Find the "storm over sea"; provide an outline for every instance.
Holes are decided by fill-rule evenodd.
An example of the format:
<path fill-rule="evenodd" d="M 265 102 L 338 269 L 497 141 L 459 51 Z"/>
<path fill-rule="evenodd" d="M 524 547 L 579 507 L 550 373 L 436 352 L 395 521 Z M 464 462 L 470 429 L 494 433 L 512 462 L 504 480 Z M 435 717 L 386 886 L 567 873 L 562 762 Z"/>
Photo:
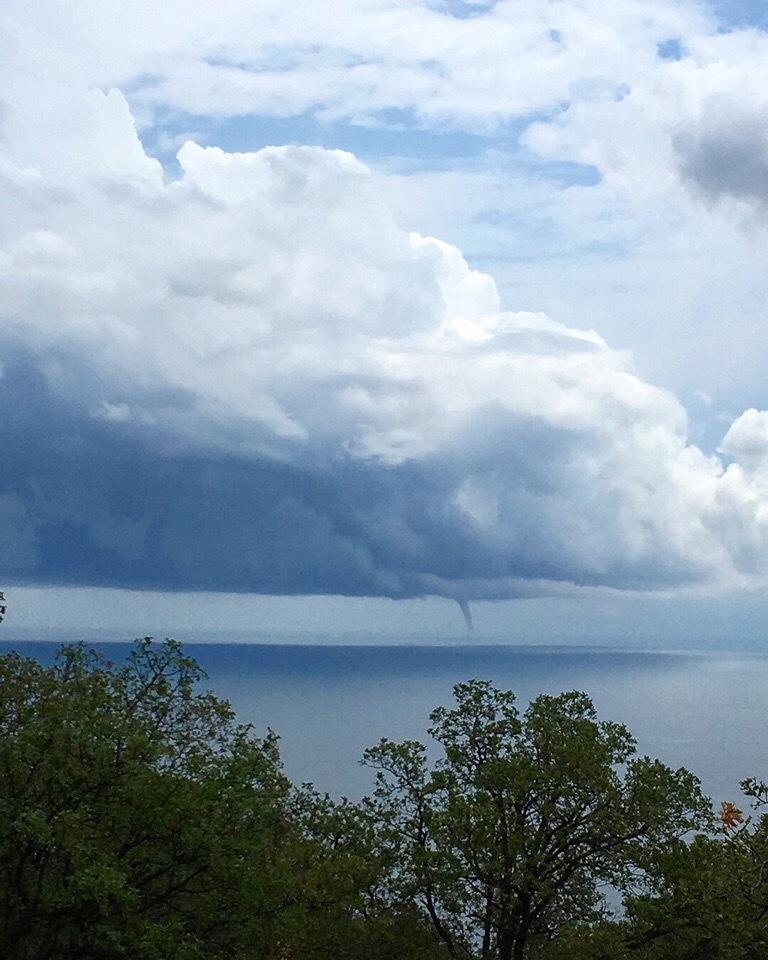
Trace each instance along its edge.
<path fill-rule="evenodd" d="M 310 781 L 320 790 L 357 799 L 372 788 L 373 772 L 358 764 L 365 748 L 382 737 L 427 739 L 428 714 L 434 706 L 451 703 L 453 684 L 471 678 L 487 679 L 516 693 L 522 710 L 536 694 L 578 689 L 591 694 L 601 718 L 624 722 L 638 741 L 638 749 L 673 766 L 685 766 L 701 778 L 703 789 L 716 802 L 739 798 L 739 781 L 749 776 L 768 778 L 768 657 L 751 653 L 665 653 L 581 647 L 526 646 L 383 646 L 207 643 L 186 645 L 210 676 L 206 686 L 231 702 L 240 721 L 253 724 L 258 734 L 270 727 L 279 734 L 286 772 L 295 783 Z M 54 657 L 55 643 L 2 641 L 0 653 L 15 648 L 47 663 Z M 110 659 L 122 660 L 130 649 L 128 643 L 99 644 Z"/>

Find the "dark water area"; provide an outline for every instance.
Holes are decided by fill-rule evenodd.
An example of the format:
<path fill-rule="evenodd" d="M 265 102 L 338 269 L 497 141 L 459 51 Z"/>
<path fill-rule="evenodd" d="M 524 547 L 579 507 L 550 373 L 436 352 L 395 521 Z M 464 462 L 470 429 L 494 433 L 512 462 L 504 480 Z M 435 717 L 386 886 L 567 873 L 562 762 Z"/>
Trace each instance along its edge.
<path fill-rule="evenodd" d="M 372 788 L 373 774 L 358 763 L 364 749 L 382 738 L 426 740 L 429 711 L 439 704 L 451 704 L 453 684 L 471 678 L 487 679 L 516 692 L 521 710 L 536 694 L 578 689 L 591 694 L 601 718 L 624 722 L 638 741 L 638 751 L 689 769 L 701 778 L 704 790 L 716 801 L 739 798 L 739 781 L 749 776 L 768 779 L 768 657 L 755 654 L 663 653 L 590 647 L 512 646 L 363 646 L 243 644 L 190 644 L 184 649 L 198 660 L 210 677 L 206 686 L 231 702 L 240 721 L 253 724 L 257 734 L 271 728 L 281 735 L 281 750 L 287 773 L 295 783 L 309 781 L 333 795 L 357 798 Z M 0 652 L 13 649 L 51 663 L 58 645 L 54 643 L 2 641 Z M 121 661 L 130 651 L 130 644 L 98 644 L 110 659 Z"/>

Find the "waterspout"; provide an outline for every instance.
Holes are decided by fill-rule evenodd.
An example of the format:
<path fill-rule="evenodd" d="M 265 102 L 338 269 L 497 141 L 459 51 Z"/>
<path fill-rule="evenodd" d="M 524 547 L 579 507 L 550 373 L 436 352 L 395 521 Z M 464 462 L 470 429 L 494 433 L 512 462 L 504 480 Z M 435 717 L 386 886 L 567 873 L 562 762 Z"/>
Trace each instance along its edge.
<path fill-rule="evenodd" d="M 470 634 L 473 630 L 473 622 L 472 615 L 468 599 L 457 599 L 457 601 L 465 620 L 467 631 Z"/>

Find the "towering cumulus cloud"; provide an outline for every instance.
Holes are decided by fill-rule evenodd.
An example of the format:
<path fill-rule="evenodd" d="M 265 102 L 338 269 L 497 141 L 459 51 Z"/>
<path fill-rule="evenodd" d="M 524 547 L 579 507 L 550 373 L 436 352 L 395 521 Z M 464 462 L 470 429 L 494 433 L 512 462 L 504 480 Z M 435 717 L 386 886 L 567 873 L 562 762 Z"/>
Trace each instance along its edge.
<path fill-rule="evenodd" d="M 502 312 L 493 279 L 470 269 L 457 248 L 400 229 L 383 203 L 373 174 L 349 153 L 287 146 L 239 155 L 187 142 L 179 152 L 180 176 L 170 182 L 143 152 L 121 93 L 82 93 L 76 149 L 62 134 L 53 108 L 46 144 L 30 136 L 25 104 L 9 104 L 3 114 L 0 238 L 0 332 L 2 336 L 0 499 L 3 574 L 27 581 L 263 592 L 403 597 L 431 594 L 466 599 L 525 596 L 590 584 L 642 590 L 761 577 L 768 571 L 768 414 L 748 411 L 730 429 L 723 446 L 729 466 L 686 442 L 686 413 L 672 395 L 637 379 L 627 356 L 610 348 L 595 332 L 565 328 L 542 314 Z"/>

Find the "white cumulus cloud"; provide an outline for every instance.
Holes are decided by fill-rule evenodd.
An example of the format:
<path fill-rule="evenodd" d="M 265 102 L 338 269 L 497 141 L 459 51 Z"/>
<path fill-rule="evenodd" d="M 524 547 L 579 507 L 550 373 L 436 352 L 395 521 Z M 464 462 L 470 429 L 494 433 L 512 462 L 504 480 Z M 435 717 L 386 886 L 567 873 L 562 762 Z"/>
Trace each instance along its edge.
<path fill-rule="evenodd" d="M 81 554 L 108 550 L 123 557 L 129 582 L 140 581 L 157 537 L 181 583 L 190 576 L 187 529 L 164 529 L 150 491 L 101 490 L 99 506 L 74 494 L 76 465 L 98 479 L 102 444 L 116 456 L 122 444 L 148 459 L 157 485 L 164 471 L 179 473 L 181 487 L 200 484 L 204 462 L 243 471 L 244 497 L 268 474 L 280 507 L 265 536 L 248 505 L 228 583 L 270 590 L 252 556 L 283 566 L 282 588 L 308 589 L 312 565 L 348 563 L 366 582 L 355 589 L 397 595 L 432 592 L 460 596 L 509 596 L 579 584 L 641 589 L 760 576 L 766 572 L 765 414 L 748 413 L 731 428 L 723 448 L 737 461 L 727 468 L 686 441 L 686 414 L 673 396 L 638 379 L 626 354 L 612 349 L 594 332 L 568 328 L 539 313 L 503 311 L 492 278 L 470 268 L 456 247 L 400 229 L 381 198 L 376 176 L 347 152 L 284 146 L 241 155 L 187 143 L 179 153 L 182 177 L 166 183 L 141 156 L 131 117 L 113 93 L 93 97 L 92 142 L 126 143 L 126 164 L 99 153 L 62 187 L 32 155 L 12 160 L 33 175 L 4 181 L 2 202 L 14 219 L 4 218 L 0 320 L 9 358 L 24 357 L 36 374 L 14 393 L 15 424 L 36 395 L 49 398 L 39 428 L 41 448 L 66 463 L 66 481 L 22 456 L 5 462 L 3 495 L 14 510 L 14 530 L 37 526 L 38 560 L 21 551 L 29 575 L 47 578 L 46 544 L 57 524 L 74 524 L 82 532 Z M 214 485 L 194 516 L 202 552 L 220 532 L 210 521 L 221 509 Z M 343 577 L 330 576 L 328 589 L 344 592 Z M 306 535 L 305 568 L 295 559 Z"/>
<path fill-rule="evenodd" d="M 166 7 L 148 6 L 142 31 L 126 8 L 45 6 L 59 29 L 16 8 L 6 26 L 0 162 L 0 322 L 5 441 L 0 477 L 7 571 L 32 580 L 264 592 L 498 598 L 592 586 L 635 590 L 761 582 L 768 571 L 767 413 L 749 410 L 730 427 L 717 457 L 691 443 L 685 410 L 675 396 L 638 376 L 628 352 L 614 348 L 589 324 L 565 324 L 523 302 L 506 310 L 492 277 L 470 266 L 457 246 L 405 228 L 387 203 L 392 184 L 348 152 L 294 144 L 238 153 L 188 140 L 177 153 L 179 176 L 169 176 L 142 146 L 136 129 L 163 109 L 226 114 L 244 110 L 305 111 L 374 123 L 379 108 L 414 110 L 419 123 L 488 130 L 521 113 L 550 110 L 566 92 L 570 103 L 530 129 L 527 142 L 541 154 L 597 165 L 610 203 L 662 205 L 694 184 L 708 195 L 753 196 L 761 166 L 740 194 L 725 176 L 710 123 L 717 97 L 737 95 L 739 72 L 718 65 L 721 54 L 746 37 L 693 41 L 712 24 L 691 5 L 623 1 L 599 30 L 595 3 L 525 7 L 503 2 L 464 22 L 429 4 L 369 2 L 330 27 L 319 6 L 259 8 L 230 0 L 215 15 L 194 10 L 179 28 Z M 680 62 L 661 62 L 655 44 L 686 29 L 693 39 Z"/>

